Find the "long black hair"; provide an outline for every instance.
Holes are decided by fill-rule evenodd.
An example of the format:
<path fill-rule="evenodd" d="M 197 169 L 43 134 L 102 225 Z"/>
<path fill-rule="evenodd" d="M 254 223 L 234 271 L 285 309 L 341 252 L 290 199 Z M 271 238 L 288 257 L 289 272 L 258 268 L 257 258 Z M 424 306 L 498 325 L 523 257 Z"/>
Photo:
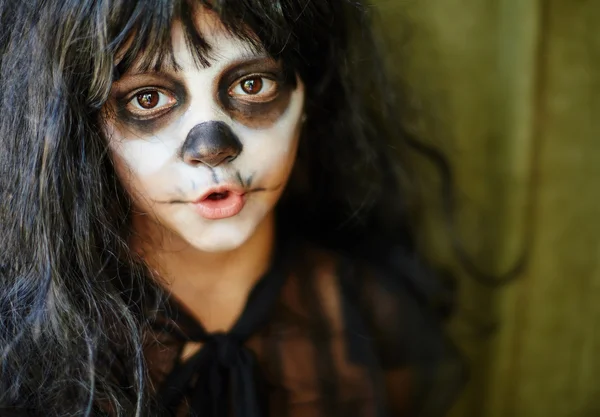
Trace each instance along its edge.
<path fill-rule="evenodd" d="M 129 250 L 130 202 L 115 175 L 102 131 L 101 110 L 113 82 L 140 56 L 148 69 L 172 62 L 170 31 L 174 19 L 183 23 L 190 48 L 196 52 L 199 66 L 211 52 L 190 17 L 202 6 L 218 13 L 231 34 L 258 44 L 300 76 L 306 87 L 306 121 L 293 180 L 278 209 L 278 222 L 293 224 L 310 238 L 327 245 L 340 247 L 375 236 L 392 240 L 413 251 L 410 215 L 417 209 L 411 186 L 409 141 L 397 117 L 396 96 L 386 77 L 378 44 L 370 29 L 371 6 L 355 0 L 0 0 L 0 407 L 23 407 L 44 415 L 93 415 L 100 409 L 118 417 L 148 414 L 147 380 L 142 351 L 145 319 L 160 295 L 158 285 L 148 278 L 144 265 Z M 121 62 L 115 68 L 117 53 Z"/>

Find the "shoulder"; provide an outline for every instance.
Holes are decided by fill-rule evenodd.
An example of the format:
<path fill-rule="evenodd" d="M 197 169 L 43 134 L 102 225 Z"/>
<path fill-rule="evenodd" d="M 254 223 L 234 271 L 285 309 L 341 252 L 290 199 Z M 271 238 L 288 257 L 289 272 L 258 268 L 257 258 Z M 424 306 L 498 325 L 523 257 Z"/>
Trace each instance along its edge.
<path fill-rule="evenodd" d="M 451 297 L 448 290 L 419 261 L 417 257 L 400 248 L 378 242 L 369 244 L 364 250 L 352 252 L 328 248 L 316 245 L 306 245 L 296 251 L 290 277 L 284 286 L 283 301 L 288 313 L 295 318 L 300 332 L 317 327 L 316 335 L 334 346 L 333 351 L 341 352 L 348 369 L 367 369 L 375 375 L 384 376 L 386 390 L 391 394 L 390 404 L 399 410 L 407 406 L 406 397 L 411 392 L 410 409 L 425 411 L 409 415 L 442 415 L 453 400 L 465 379 L 464 368 L 461 358 L 445 333 L 443 317 L 439 312 L 440 300 Z"/>
<path fill-rule="evenodd" d="M 452 291 L 445 286 L 412 253 L 381 241 L 362 244 L 361 250 L 347 251 L 306 244 L 297 249 L 294 259 L 288 291 L 310 292 L 317 298 L 324 313 L 336 323 L 342 324 L 343 316 L 353 312 L 357 313 L 373 332 L 381 335 L 387 334 L 399 344 L 408 337 L 414 341 L 428 334 L 431 339 L 436 334 L 442 334 L 442 311 L 447 310 L 446 305 L 451 304 L 453 297 Z"/>
<path fill-rule="evenodd" d="M 392 306 L 401 307 L 407 312 L 413 310 L 431 316 L 431 320 L 441 322 L 451 311 L 455 296 L 454 286 L 441 279 L 414 253 L 402 247 L 380 240 L 372 240 L 358 245 L 352 250 L 343 250 L 311 244 L 304 244 L 296 253 L 292 272 L 296 275 L 308 275 L 315 278 L 320 289 L 330 296 L 350 297 L 356 302 L 360 301 L 369 304 L 375 314 L 385 318 L 394 319 L 384 312 L 394 313 Z"/>
<path fill-rule="evenodd" d="M 369 341 L 377 362 L 386 376 L 387 389 L 393 397 L 402 398 L 407 382 L 415 393 L 415 402 L 412 406 L 416 415 L 443 415 L 456 398 L 467 378 L 465 364 L 461 355 L 446 333 L 445 318 L 454 297 L 452 287 L 447 287 L 417 256 L 400 247 L 379 242 L 371 242 L 368 248 L 358 253 L 332 253 L 328 254 L 330 276 L 338 285 L 343 312 L 343 320 L 349 346 L 349 352 L 353 352 L 352 345 L 357 346 L 365 336 Z M 359 349 L 355 349 L 354 357 L 360 357 Z M 357 328 L 363 330 L 356 336 Z"/>

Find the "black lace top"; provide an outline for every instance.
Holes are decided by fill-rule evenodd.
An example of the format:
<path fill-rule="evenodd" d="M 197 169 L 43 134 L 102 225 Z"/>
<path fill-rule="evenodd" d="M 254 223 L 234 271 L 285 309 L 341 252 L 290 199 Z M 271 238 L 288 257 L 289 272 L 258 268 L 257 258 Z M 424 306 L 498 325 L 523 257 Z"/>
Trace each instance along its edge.
<path fill-rule="evenodd" d="M 155 336 L 145 352 L 158 400 L 167 416 L 236 417 L 357 417 L 444 416 L 461 386 L 462 368 L 452 347 L 445 339 L 429 302 L 435 291 L 434 282 L 418 282 L 411 277 L 415 263 L 398 251 L 379 252 L 380 265 L 303 245 L 288 246 L 287 250 L 280 250 L 271 269 L 255 286 L 239 319 L 228 333 L 210 334 L 173 299 L 169 300 L 154 324 Z"/>

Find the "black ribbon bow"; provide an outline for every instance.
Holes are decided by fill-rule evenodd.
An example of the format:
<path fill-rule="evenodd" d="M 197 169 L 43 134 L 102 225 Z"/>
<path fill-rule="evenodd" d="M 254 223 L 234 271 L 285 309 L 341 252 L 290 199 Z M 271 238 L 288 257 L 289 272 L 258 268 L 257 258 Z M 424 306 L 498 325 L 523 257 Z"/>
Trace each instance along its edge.
<path fill-rule="evenodd" d="M 207 335 L 203 348 L 187 361 L 174 369 L 165 382 L 161 394 L 162 402 L 171 412 L 175 412 L 186 394 L 190 401 L 190 414 L 199 416 L 224 417 L 230 415 L 230 405 L 234 404 L 234 417 L 261 417 L 265 415 L 260 409 L 254 381 L 255 359 L 254 354 L 242 345 L 243 341 L 230 334 L 219 334 Z"/>
<path fill-rule="evenodd" d="M 285 282 L 285 275 L 281 269 L 282 259 L 276 254 L 274 263 L 270 271 L 259 281 L 250 294 L 242 314 L 229 333 L 207 333 L 201 324 L 188 316 L 186 322 L 193 323 L 193 330 L 185 335 L 185 341 L 204 343 L 199 351 L 186 361 L 177 365 L 165 380 L 159 392 L 160 404 L 174 415 L 186 397 L 189 402 L 191 416 L 226 417 L 230 415 L 237 417 L 263 417 L 267 415 L 261 408 L 255 379 L 256 363 L 255 354 L 243 345 L 267 320 Z M 186 316 L 185 312 L 177 308 L 176 304 L 171 304 L 170 309 L 175 312 L 175 316 Z"/>

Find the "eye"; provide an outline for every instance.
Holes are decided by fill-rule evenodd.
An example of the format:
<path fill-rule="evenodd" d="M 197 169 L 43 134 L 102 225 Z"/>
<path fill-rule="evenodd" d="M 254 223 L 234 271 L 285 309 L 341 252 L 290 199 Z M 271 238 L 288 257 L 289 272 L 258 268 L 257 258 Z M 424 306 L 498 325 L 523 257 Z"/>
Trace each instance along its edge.
<path fill-rule="evenodd" d="M 244 80 L 241 84 L 241 89 L 246 93 L 252 95 L 257 94 L 261 91 L 263 87 L 263 83 L 262 78 L 252 78 L 254 79 L 250 79 Z"/>
<path fill-rule="evenodd" d="M 266 77 L 265 76 L 255 76 L 247 77 L 237 81 L 233 84 L 229 91 L 229 96 L 235 99 L 253 102 L 268 102 L 272 100 L 277 96 L 279 87 L 276 81 Z"/>
<path fill-rule="evenodd" d="M 150 117 L 169 110 L 171 108 L 177 104 L 176 98 L 172 95 L 157 89 L 145 89 L 134 93 L 132 97 L 127 104 L 127 109 L 135 115 L 146 117 Z"/>
<path fill-rule="evenodd" d="M 137 95 L 136 98 L 137 105 L 142 108 L 147 109 L 152 109 L 158 105 L 161 97 L 159 92 L 155 91 L 151 91 L 147 92 L 144 92 Z"/>

